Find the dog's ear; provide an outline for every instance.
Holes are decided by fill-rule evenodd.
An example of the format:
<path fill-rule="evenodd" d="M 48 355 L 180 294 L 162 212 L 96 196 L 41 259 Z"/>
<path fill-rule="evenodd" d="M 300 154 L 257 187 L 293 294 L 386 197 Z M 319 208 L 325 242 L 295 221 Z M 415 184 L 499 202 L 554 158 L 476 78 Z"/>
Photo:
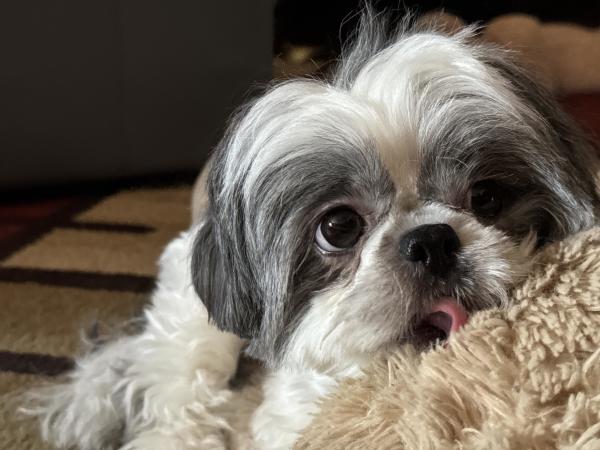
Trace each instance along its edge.
<path fill-rule="evenodd" d="M 209 209 L 204 221 L 199 230 L 195 240 L 192 257 L 192 277 L 196 291 L 207 309 L 210 318 L 220 329 L 231 332 L 243 338 L 250 339 L 256 336 L 260 328 L 262 313 L 262 308 L 255 300 L 248 278 L 248 274 L 244 273 L 239 261 L 234 258 L 235 251 L 225 237 L 221 236 L 214 216 Z"/>
<path fill-rule="evenodd" d="M 512 90 L 523 103 L 534 112 L 534 117 L 530 116 L 530 129 L 539 136 L 540 147 L 538 167 L 545 166 L 547 190 L 551 195 L 547 202 L 546 211 L 547 220 L 545 234 L 549 240 L 558 240 L 595 224 L 600 210 L 600 200 L 598 188 L 598 177 L 600 169 L 600 159 L 595 145 L 585 134 L 574 120 L 564 111 L 552 92 L 536 79 L 532 73 L 504 51 L 489 53 L 486 63 L 496 69 L 510 84 Z"/>

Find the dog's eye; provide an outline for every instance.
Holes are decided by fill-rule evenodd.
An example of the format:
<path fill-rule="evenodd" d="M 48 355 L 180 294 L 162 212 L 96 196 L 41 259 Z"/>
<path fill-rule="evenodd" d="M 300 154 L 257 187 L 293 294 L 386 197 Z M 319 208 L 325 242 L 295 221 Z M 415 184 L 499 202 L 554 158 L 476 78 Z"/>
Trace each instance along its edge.
<path fill-rule="evenodd" d="M 341 206 L 333 209 L 327 212 L 323 217 L 317 228 L 315 239 L 318 246 L 325 252 L 339 252 L 345 250 L 354 246 L 362 234 L 363 228 L 363 220 L 354 210 L 345 206 Z"/>
<path fill-rule="evenodd" d="M 472 187 L 470 192 L 469 207 L 477 216 L 486 219 L 493 219 L 500 213 L 503 207 L 502 188 L 496 181 L 490 180 L 484 180 L 475 183 Z"/>

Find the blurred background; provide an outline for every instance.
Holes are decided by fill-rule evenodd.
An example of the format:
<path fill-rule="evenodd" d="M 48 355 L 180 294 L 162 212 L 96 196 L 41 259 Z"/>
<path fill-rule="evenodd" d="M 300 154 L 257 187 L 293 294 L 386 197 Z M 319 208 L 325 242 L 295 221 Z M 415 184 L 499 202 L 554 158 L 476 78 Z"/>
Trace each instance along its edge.
<path fill-rule="evenodd" d="M 1 2 L 0 11 L 0 188 L 9 189 L 150 175 L 198 171 L 222 131 L 228 115 L 253 88 L 262 85 L 272 77 L 309 72 L 334 59 L 357 23 L 356 12 L 363 0 L 285 0 L 221 1 L 109 0 L 95 1 L 63 0 L 26 0 L 17 2 Z M 544 22 L 563 22 L 597 28 L 600 16 L 600 1 L 551 2 L 540 0 L 484 1 L 453 0 L 399 1 L 373 0 L 374 7 L 398 18 L 408 9 L 422 13 L 443 9 L 467 22 L 486 23 L 502 15 L 518 13 L 530 15 Z"/>
<path fill-rule="evenodd" d="M 355 28 L 362 0 L 24 0 L 0 2 L 0 428 L 0 449 L 44 449 L 35 424 L 16 419 L 19 392 L 60 375 L 73 366 L 73 356 L 81 352 L 81 329 L 92 342 L 101 342 L 109 329 L 139 314 L 154 286 L 157 260 L 166 243 L 189 226 L 192 183 L 223 131 L 231 111 L 271 80 L 302 75 L 325 77 Z M 397 19 L 409 9 L 450 30 L 469 22 L 484 25 L 477 37 L 515 50 L 521 58 L 554 93 L 593 138 L 600 135 L 600 1 L 494 0 L 402 1 L 371 0 L 374 8 Z"/>

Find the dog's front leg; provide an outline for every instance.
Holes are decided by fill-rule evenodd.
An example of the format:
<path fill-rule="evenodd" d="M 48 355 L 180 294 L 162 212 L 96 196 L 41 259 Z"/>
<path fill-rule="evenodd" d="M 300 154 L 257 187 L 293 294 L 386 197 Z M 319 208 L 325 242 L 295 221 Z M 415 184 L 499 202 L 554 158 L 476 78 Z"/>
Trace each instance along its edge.
<path fill-rule="evenodd" d="M 231 398 L 228 381 L 235 373 L 242 340 L 229 333 L 222 332 L 208 322 L 207 312 L 192 288 L 189 258 L 193 232 L 186 232 L 170 244 L 161 258 L 158 285 L 152 297 L 152 303 L 145 312 L 145 327 L 140 334 L 116 339 L 82 358 L 66 383 L 34 392 L 28 411 L 41 417 L 44 437 L 61 448 L 104 449 L 124 448 L 131 449 L 154 449 L 225 448 L 226 436 L 230 424 L 218 413 Z"/>
<path fill-rule="evenodd" d="M 270 375 L 264 383 L 264 400 L 254 414 L 251 425 L 256 447 L 265 450 L 280 450 L 291 449 L 305 427 L 309 425 L 312 419 L 319 411 L 319 399 L 332 392 L 339 382 L 333 377 L 311 369 L 299 370 L 279 369 Z"/>

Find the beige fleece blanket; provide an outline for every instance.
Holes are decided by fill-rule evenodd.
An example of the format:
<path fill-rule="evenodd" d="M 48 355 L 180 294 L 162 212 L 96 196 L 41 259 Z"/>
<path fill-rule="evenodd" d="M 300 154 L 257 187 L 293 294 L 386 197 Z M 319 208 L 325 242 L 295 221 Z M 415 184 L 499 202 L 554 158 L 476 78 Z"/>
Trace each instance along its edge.
<path fill-rule="evenodd" d="M 465 328 L 452 338 L 448 347 L 431 351 L 420 356 L 406 349 L 387 357 L 382 357 L 360 380 L 348 381 L 331 397 L 324 401 L 322 410 L 297 444 L 298 449 L 427 449 L 431 448 L 538 449 L 557 448 L 600 449 L 600 227 L 579 234 L 564 242 L 547 247 L 541 254 L 532 274 L 514 294 L 514 306 L 507 311 L 494 310 L 475 314 Z"/>

